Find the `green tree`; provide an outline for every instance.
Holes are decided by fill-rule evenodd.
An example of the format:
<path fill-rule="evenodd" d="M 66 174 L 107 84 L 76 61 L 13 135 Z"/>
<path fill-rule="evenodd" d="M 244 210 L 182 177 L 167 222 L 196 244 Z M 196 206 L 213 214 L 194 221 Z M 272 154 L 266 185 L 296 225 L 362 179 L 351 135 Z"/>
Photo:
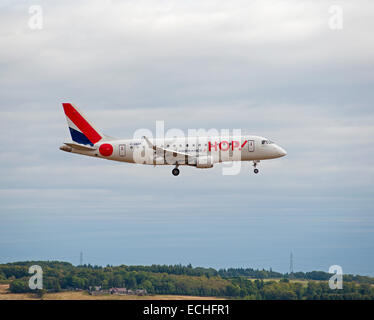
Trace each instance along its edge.
<path fill-rule="evenodd" d="M 17 279 L 11 282 L 9 288 L 10 292 L 14 293 L 18 293 L 31 292 L 31 290 L 29 287 L 27 278 L 22 278 L 24 279 Z"/>

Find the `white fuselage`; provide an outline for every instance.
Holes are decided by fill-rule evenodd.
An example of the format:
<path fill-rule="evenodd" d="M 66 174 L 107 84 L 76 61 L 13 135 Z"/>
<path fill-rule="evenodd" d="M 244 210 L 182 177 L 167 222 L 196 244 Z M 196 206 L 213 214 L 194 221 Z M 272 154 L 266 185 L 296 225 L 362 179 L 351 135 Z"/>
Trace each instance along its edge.
<path fill-rule="evenodd" d="M 192 165 L 196 166 L 196 158 L 200 158 L 209 157 L 213 163 L 229 161 L 252 161 L 279 158 L 286 155 L 286 151 L 274 143 L 263 137 L 250 135 L 245 136 L 223 137 L 198 137 L 153 139 L 152 142 L 154 146 L 167 150 L 163 152 L 159 150 L 153 150 L 144 139 L 119 139 L 107 141 L 101 141 L 93 146 L 93 150 L 81 150 L 74 148 L 63 150 L 89 156 L 124 162 L 135 163 L 165 165 Z M 113 148 L 112 154 L 106 156 L 100 153 L 100 146 L 109 143 Z M 180 158 L 180 153 L 188 156 Z"/>

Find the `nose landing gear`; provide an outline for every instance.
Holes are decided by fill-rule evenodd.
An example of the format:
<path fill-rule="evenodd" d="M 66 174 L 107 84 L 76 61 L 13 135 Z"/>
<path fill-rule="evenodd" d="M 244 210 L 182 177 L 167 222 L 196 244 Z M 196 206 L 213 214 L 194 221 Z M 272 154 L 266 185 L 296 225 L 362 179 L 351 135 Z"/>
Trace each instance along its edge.
<path fill-rule="evenodd" d="M 178 176 L 180 172 L 180 170 L 178 168 L 179 164 L 178 166 L 178 163 L 177 163 L 175 168 L 172 170 L 172 174 L 175 176 Z"/>
<path fill-rule="evenodd" d="M 261 161 L 257 160 L 254 160 L 253 163 L 254 169 L 254 173 L 256 174 L 260 171 L 256 168 L 257 166 L 257 164 Z"/>

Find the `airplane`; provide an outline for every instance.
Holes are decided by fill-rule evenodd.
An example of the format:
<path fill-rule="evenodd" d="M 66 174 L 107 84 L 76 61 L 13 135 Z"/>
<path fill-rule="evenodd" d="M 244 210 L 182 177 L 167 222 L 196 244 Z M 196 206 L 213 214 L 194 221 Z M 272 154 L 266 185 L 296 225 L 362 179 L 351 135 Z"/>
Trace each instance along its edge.
<path fill-rule="evenodd" d="M 150 139 L 146 136 L 136 139 L 117 139 L 101 133 L 84 115 L 76 106 L 70 103 L 62 103 L 67 120 L 72 142 L 66 142 L 59 149 L 63 151 L 88 156 L 123 162 L 157 165 L 173 165 L 172 174 L 177 177 L 181 171 L 177 168 L 182 165 L 194 166 L 198 168 L 211 168 L 217 163 L 229 161 L 253 161 L 254 173 L 258 174 L 257 164 L 262 160 L 279 158 L 284 156 L 288 153 L 282 148 L 268 139 L 260 136 L 250 135 L 228 136 L 204 136 L 156 139 Z"/>

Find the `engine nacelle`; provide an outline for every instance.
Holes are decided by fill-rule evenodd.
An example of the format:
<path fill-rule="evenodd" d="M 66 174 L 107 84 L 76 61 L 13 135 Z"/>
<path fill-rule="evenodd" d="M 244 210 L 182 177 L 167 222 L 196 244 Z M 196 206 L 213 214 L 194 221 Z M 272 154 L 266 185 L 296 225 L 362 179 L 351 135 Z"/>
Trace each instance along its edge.
<path fill-rule="evenodd" d="M 214 160 L 212 156 L 201 156 L 197 158 L 196 167 L 199 168 L 212 168 L 214 164 Z"/>

